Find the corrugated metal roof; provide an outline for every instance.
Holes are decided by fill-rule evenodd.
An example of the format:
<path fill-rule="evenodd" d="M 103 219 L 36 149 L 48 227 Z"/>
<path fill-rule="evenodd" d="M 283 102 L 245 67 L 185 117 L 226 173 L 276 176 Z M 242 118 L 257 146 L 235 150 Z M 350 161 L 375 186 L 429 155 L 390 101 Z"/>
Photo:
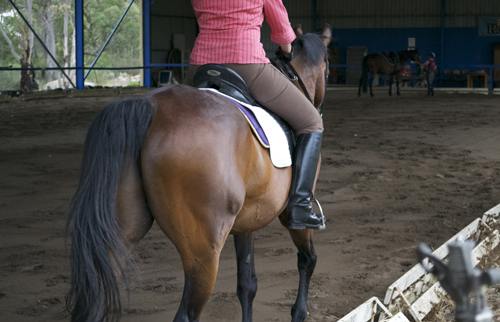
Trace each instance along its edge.
<path fill-rule="evenodd" d="M 446 27 L 477 27 L 478 17 L 481 16 L 500 16 L 500 0 L 446 0 Z"/>
<path fill-rule="evenodd" d="M 330 0 L 324 1 L 318 0 L 318 26 L 328 22 L 334 28 L 436 28 L 441 26 L 441 0 L 421 0 L 417 1 L 385 0 L 370 1 L 364 0 Z M 446 0 L 446 27 L 476 27 L 478 16 L 500 16 L 500 0 Z M 292 21 L 302 21 L 312 14 L 312 0 L 286 0 L 284 3 Z"/>

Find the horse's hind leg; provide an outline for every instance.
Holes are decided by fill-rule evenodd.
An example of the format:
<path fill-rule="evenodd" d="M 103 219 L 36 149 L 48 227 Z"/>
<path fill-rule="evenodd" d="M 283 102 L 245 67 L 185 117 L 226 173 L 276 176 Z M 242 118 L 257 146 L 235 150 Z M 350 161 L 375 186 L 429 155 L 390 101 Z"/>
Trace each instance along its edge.
<path fill-rule="evenodd" d="M 254 256 L 254 244 L 253 233 L 246 233 L 244 234 L 240 234 L 234 235 L 234 240 L 237 258 L 238 277 L 237 294 L 241 304 L 242 310 L 242 322 L 252 322 L 252 305 L 257 289 L 257 279 L 255 271 Z"/>
<path fill-rule="evenodd" d="M 371 97 L 375 97 L 374 96 L 372 88 L 373 82 L 376 75 L 377 74 L 372 74 L 374 75 L 370 75 L 369 83 L 370 93 Z"/>
<path fill-rule="evenodd" d="M 176 232 L 167 231 L 168 236 L 176 246 L 181 256 L 185 275 L 184 288 L 181 303 L 173 322 L 198 322 L 202 311 L 209 298 L 212 293 L 215 283 L 218 270 L 220 253 L 223 247 L 233 222 L 228 221 L 212 223 L 198 219 L 198 224 L 188 210 L 178 214 L 183 217 L 192 218 L 191 222 L 180 220 L 176 223 L 173 221 L 169 224 L 170 228 L 174 228 Z M 159 225 L 165 231 L 165 227 L 163 223 Z M 177 227 L 171 227 L 176 225 L 180 225 Z M 184 208 L 188 208 L 187 204 Z"/>
<path fill-rule="evenodd" d="M 400 80 L 399 74 L 396 74 L 396 84 L 397 92 L 397 96 L 400 96 L 400 90 L 399 86 Z"/>
<path fill-rule="evenodd" d="M 147 205 L 139 169 L 136 163 L 129 163 L 128 165 L 124 165 L 118 186 L 116 205 L 118 223 L 122 231 L 124 239 L 124 245 L 130 250 L 143 238 L 152 226 L 154 219 Z"/>
<path fill-rule="evenodd" d="M 296 301 L 292 309 L 292 322 L 302 322 L 307 316 L 307 300 L 310 280 L 315 268 L 317 260 L 317 256 L 313 246 L 312 235 L 312 230 L 307 229 L 303 230 L 289 230 L 291 236 L 294 243 L 298 250 L 298 267 L 300 279 L 299 282 L 299 287 Z"/>
<path fill-rule="evenodd" d="M 197 167 L 203 174 L 192 171 L 186 171 L 182 173 L 168 162 L 161 163 L 157 166 L 146 159 L 143 163 L 150 165 L 145 175 L 148 204 L 159 226 L 176 247 L 181 257 L 184 271 L 184 289 L 180 305 L 173 322 L 198 322 L 202 311 L 212 293 L 215 283 L 218 270 L 220 253 L 232 227 L 237 214 L 240 210 L 244 197 L 244 193 L 237 194 L 240 198 L 232 199 L 233 191 L 240 191 L 234 185 L 231 189 L 222 184 L 217 185 L 213 183 L 221 183 L 219 172 L 213 169 L 217 168 L 202 158 L 193 158 L 195 162 L 205 162 L 211 169 L 204 169 L 202 164 Z"/>

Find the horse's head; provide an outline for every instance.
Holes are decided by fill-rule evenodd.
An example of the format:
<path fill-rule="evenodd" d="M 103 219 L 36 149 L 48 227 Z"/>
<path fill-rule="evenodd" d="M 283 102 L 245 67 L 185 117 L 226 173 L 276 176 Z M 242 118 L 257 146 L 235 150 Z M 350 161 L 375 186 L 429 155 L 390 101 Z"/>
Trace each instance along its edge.
<path fill-rule="evenodd" d="M 408 52 L 408 59 L 409 59 L 415 62 L 420 63 L 421 63 L 421 59 L 419 53 L 417 52 L 419 51 L 415 49 L 413 50 L 406 51 Z"/>
<path fill-rule="evenodd" d="M 321 109 L 326 91 L 326 83 L 329 71 L 328 64 L 328 54 L 327 47 L 331 40 L 332 34 L 332 27 L 326 23 L 321 34 L 311 33 L 303 34 L 301 25 L 297 25 L 294 29 L 297 37 L 292 44 L 294 51 L 294 56 L 291 63 L 296 70 L 303 82 L 314 106 L 318 109 Z M 302 90 L 300 85 L 295 83 L 298 88 Z"/>

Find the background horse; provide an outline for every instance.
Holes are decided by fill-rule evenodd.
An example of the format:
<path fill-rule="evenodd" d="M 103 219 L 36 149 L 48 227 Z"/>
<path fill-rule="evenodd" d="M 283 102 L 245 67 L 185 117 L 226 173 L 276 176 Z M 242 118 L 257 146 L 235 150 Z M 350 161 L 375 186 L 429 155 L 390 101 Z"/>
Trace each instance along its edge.
<path fill-rule="evenodd" d="M 362 76 L 360 80 L 358 91 L 358 96 L 361 96 L 361 87 L 363 87 L 363 93 L 367 93 L 368 71 L 370 74 L 369 84 L 370 88 L 370 94 L 373 98 L 372 84 L 374 79 L 377 74 L 389 75 L 389 96 L 392 96 L 393 75 L 396 79 L 397 95 L 400 95 L 399 85 L 400 73 L 403 68 L 406 61 L 411 60 L 417 62 L 421 62 L 420 57 L 417 50 L 406 50 L 397 52 L 397 60 L 393 63 L 389 62 L 386 56 L 381 54 L 371 54 L 364 57 L 362 63 Z"/>
<path fill-rule="evenodd" d="M 256 294 L 257 284 L 254 265 L 254 247 L 253 232 L 266 226 L 279 215 L 282 223 L 286 223 L 286 207 L 292 172 L 291 168 L 277 168 L 272 165 L 268 150 L 264 149 L 253 135 L 245 118 L 233 103 L 217 94 L 182 85 L 175 85 L 155 90 L 140 98 L 126 99 L 108 105 L 96 116 L 89 129 L 85 143 L 82 172 L 68 220 L 68 229 L 72 230 L 71 249 L 72 278 L 66 304 L 73 321 L 116 321 L 120 318 L 121 308 L 119 280 L 127 282 L 125 266 L 130 262 L 130 251 L 146 234 L 155 220 L 180 253 L 185 275 L 183 296 L 174 321 L 199 321 L 200 315 L 213 290 L 216 278 L 221 250 L 229 234 L 234 234 L 237 262 L 237 294 L 242 306 L 242 321 L 252 321 L 252 302 Z M 331 27 L 326 25 L 322 34 L 302 34 L 300 27 L 295 29 L 298 38 L 293 43 L 295 54 L 292 64 L 304 82 L 311 99 L 318 108 L 322 103 L 325 87 L 327 45 L 331 38 Z M 314 270 L 317 258 L 313 245 L 311 229 L 289 231 L 298 251 L 299 287 L 296 302 L 292 309 L 292 321 L 303 321 L 307 315 L 307 297 L 310 279 Z"/>

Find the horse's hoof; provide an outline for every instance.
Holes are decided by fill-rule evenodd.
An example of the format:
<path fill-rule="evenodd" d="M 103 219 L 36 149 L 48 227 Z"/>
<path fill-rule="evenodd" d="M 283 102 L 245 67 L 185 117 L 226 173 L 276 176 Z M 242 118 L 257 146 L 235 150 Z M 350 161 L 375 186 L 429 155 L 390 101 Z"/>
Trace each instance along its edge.
<path fill-rule="evenodd" d="M 371 97 L 374 97 L 374 94 L 370 94 Z"/>
<path fill-rule="evenodd" d="M 400 96 L 400 93 L 397 93 L 397 96 Z"/>

